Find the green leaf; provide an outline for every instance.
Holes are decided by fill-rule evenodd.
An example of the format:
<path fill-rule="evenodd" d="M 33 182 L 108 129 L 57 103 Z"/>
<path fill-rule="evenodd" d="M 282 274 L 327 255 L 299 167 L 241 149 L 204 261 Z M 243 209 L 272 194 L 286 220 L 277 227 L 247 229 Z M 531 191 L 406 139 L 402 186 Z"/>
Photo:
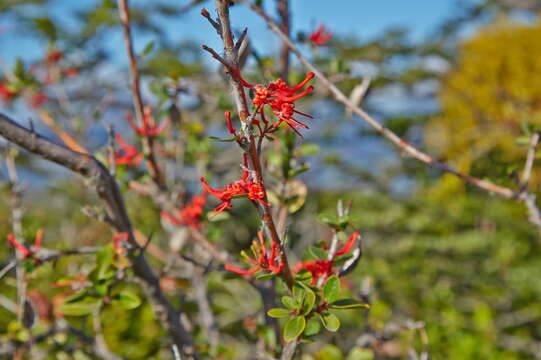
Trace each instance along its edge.
<path fill-rule="evenodd" d="M 302 304 L 304 296 L 305 291 L 303 287 L 300 285 L 303 283 L 295 283 L 292 290 L 293 294 L 293 297 L 298 304 Z"/>
<path fill-rule="evenodd" d="M 295 280 L 300 283 L 303 284 L 311 284 L 312 280 L 312 276 L 313 276 L 311 272 L 305 269 L 303 269 L 297 273 L 295 277 Z"/>
<path fill-rule="evenodd" d="M 303 315 L 289 319 L 285 325 L 283 333 L 284 339 L 287 343 L 297 338 L 304 330 L 306 325 L 306 321 Z"/>
<path fill-rule="evenodd" d="M 321 329 L 321 326 L 319 321 L 314 317 L 313 317 L 308 320 L 304 331 L 304 335 L 307 336 L 313 336 L 319 333 Z"/>
<path fill-rule="evenodd" d="M 304 300 L 303 303 L 303 314 L 305 315 L 309 314 L 312 310 L 315 304 L 316 298 L 316 296 L 314 292 L 310 290 L 307 290 L 305 294 Z"/>
<path fill-rule="evenodd" d="M 44 17 L 38 17 L 33 19 L 33 22 L 36 29 L 46 37 L 54 42 L 57 38 L 57 30 L 55 25 L 50 18 Z"/>
<path fill-rule="evenodd" d="M 292 297 L 288 296 L 282 296 L 281 300 L 284 306 L 289 309 L 295 309 L 299 306 L 298 304 Z"/>
<path fill-rule="evenodd" d="M 314 246 L 310 246 L 308 252 L 309 250 L 309 254 L 313 256 L 316 259 L 323 260 L 327 260 L 328 258 L 328 253 L 324 250 L 318 247 Z"/>
<path fill-rule="evenodd" d="M 145 47 L 141 53 L 140 56 L 143 57 L 149 54 L 154 50 L 155 46 L 155 41 L 150 41 Z"/>
<path fill-rule="evenodd" d="M 331 303 L 335 301 L 338 296 L 340 292 L 340 280 L 335 276 L 331 276 L 327 281 L 324 287 L 323 294 L 325 300 L 329 303 Z"/>
<path fill-rule="evenodd" d="M 346 309 L 365 308 L 370 308 L 369 304 L 364 303 L 357 301 L 358 300 L 347 298 L 349 299 L 342 299 L 334 301 L 331 305 L 331 308 L 338 309 Z"/>
<path fill-rule="evenodd" d="M 331 226 L 335 225 L 338 223 L 338 219 L 335 215 L 323 213 L 318 215 L 318 220 L 321 222 Z"/>
<path fill-rule="evenodd" d="M 213 136 L 209 136 L 209 140 L 217 142 L 233 142 L 237 140 L 237 137 L 233 136 L 234 137 L 224 139 Z"/>
<path fill-rule="evenodd" d="M 82 316 L 87 315 L 92 313 L 101 302 L 101 300 L 91 297 L 87 297 L 82 300 L 75 302 L 61 304 L 58 309 L 63 315 L 68 316 Z"/>
<path fill-rule="evenodd" d="M 272 273 L 267 273 L 259 275 L 255 278 L 257 279 L 255 280 L 262 281 L 268 280 L 276 276 L 276 274 Z"/>
<path fill-rule="evenodd" d="M 364 348 L 358 347 L 354 347 L 349 353 L 346 360 L 372 360 L 375 358 L 374 351 L 371 349 Z"/>
<path fill-rule="evenodd" d="M 302 143 L 298 149 L 299 155 L 304 156 L 308 156 L 317 154 L 320 150 L 320 148 L 317 144 L 313 143 Z"/>
<path fill-rule="evenodd" d="M 114 251 L 111 245 L 107 245 L 102 248 L 97 254 L 96 260 L 97 272 L 97 280 L 109 279 L 112 274 L 108 271 L 113 262 Z"/>
<path fill-rule="evenodd" d="M 335 332 L 339 329 L 340 325 L 340 321 L 339 320 L 335 315 L 331 313 L 326 313 L 328 314 L 322 314 L 321 317 L 323 325 L 328 331 Z"/>
<path fill-rule="evenodd" d="M 112 303 L 114 305 L 122 308 L 128 310 L 134 309 L 140 306 L 141 302 L 140 298 L 135 294 L 129 291 L 124 290 L 120 292 L 113 296 Z"/>
<path fill-rule="evenodd" d="M 272 308 L 267 311 L 268 316 L 275 318 L 281 318 L 289 316 L 289 310 L 284 308 Z"/>

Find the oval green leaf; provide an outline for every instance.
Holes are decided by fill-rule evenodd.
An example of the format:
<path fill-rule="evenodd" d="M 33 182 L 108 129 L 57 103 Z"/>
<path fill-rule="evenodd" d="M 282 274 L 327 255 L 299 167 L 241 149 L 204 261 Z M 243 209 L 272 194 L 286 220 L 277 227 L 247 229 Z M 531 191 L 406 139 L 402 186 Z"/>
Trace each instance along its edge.
<path fill-rule="evenodd" d="M 289 319 L 285 325 L 283 334 L 285 342 L 289 342 L 297 338 L 304 330 L 306 325 L 306 321 L 303 315 Z"/>
<path fill-rule="evenodd" d="M 330 313 L 321 316 L 322 320 L 324 326 L 328 331 L 335 332 L 339 329 L 340 325 L 340 321 L 339 320 L 334 314 Z"/>
<path fill-rule="evenodd" d="M 129 310 L 134 309 L 140 306 L 141 302 L 140 298 L 136 295 L 128 291 L 122 291 L 114 296 L 112 300 L 113 305 L 120 307 L 124 309 Z"/>
<path fill-rule="evenodd" d="M 316 335 L 320 332 L 321 328 L 320 322 L 314 317 L 311 318 L 311 319 L 307 321 L 304 333 L 305 336 L 312 336 Z"/>
<path fill-rule="evenodd" d="M 354 299 L 341 299 L 335 301 L 331 304 L 331 308 L 338 309 L 346 309 L 365 308 L 370 308 L 369 304 L 363 303 L 358 301 Z"/>
<path fill-rule="evenodd" d="M 340 280 L 335 276 L 331 276 L 327 281 L 324 287 L 323 296 L 324 294 L 324 299 L 329 303 L 330 303 L 334 302 L 337 298 L 340 292 Z"/>
<path fill-rule="evenodd" d="M 284 308 L 272 308 L 267 311 L 268 316 L 275 318 L 281 318 L 289 316 L 289 310 Z"/>

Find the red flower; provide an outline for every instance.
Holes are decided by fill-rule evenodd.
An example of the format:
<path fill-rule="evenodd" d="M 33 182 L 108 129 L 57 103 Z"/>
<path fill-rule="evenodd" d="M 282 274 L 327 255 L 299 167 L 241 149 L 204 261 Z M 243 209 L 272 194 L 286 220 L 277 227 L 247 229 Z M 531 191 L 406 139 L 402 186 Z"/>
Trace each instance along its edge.
<path fill-rule="evenodd" d="M 242 275 L 249 275 L 261 270 L 266 270 L 278 275 L 283 269 L 284 264 L 280 261 L 279 246 L 276 242 L 271 242 L 270 254 L 268 253 L 265 241 L 261 230 L 258 234 L 259 243 L 254 240 L 251 247 L 254 258 L 253 259 L 242 253 L 244 258 L 251 264 L 256 266 L 246 270 L 239 269 L 229 264 L 225 264 L 225 269 Z"/>
<path fill-rule="evenodd" d="M 161 217 L 169 221 L 173 226 L 185 225 L 197 229 L 201 227 L 200 221 L 204 211 L 203 207 L 206 203 L 207 199 L 206 193 L 198 196 L 194 196 L 189 203 L 184 206 L 180 208 L 175 210 L 176 214 L 172 215 L 165 211 L 160 212 Z"/>
<path fill-rule="evenodd" d="M 62 59 L 63 55 L 64 55 L 62 51 L 58 50 L 50 50 L 46 55 L 44 61 L 50 63 L 55 63 Z"/>
<path fill-rule="evenodd" d="M 1 99 L 6 102 L 10 102 L 16 94 L 16 92 L 11 90 L 9 87 L 4 84 L 0 83 L 0 99 Z"/>
<path fill-rule="evenodd" d="M 64 70 L 64 75 L 69 78 L 73 78 L 77 77 L 79 73 L 77 69 L 73 68 L 69 68 Z"/>
<path fill-rule="evenodd" d="M 334 261 L 336 257 L 349 253 L 354 246 L 357 242 L 360 236 L 358 232 L 354 232 L 348 239 L 346 243 L 338 250 L 335 253 L 330 260 L 323 260 L 319 259 L 315 260 L 309 260 L 303 261 L 299 263 L 294 267 L 293 271 L 297 272 L 304 269 L 309 271 L 312 275 L 312 285 L 316 285 L 317 281 L 321 278 L 325 279 L 331 276 L 334 272 Z"/>
<path fill-rule="evenodd" d="M 43 229 L 38 229 L 35 236 L 34 245 L 33 249 L 29 249 L 24 245 L 18 242 L 13 234 L 9 234 L 6 236 L 9 243 L 18 251 L 22 254 L 24 258 L 33 258 L 35 254 L 39 252 L 41 248 L 41 246 L 43 235 Z M 37 261 L 39 260 L 35 259 Z"/>
<path fill-rule="evenodd" d="M 40 106 L 45 102 L 48 100 L 47 94 L 39 92 L 32 96 L 29 102 L 29 106 L 32 108 L 36 108 Z"/>
<path fill-rule="evenodd" d="M 127 241 L 129 236 L 127 232 L 121 232 L 115 234 L 112 239 L 112 246 L 114 250 L 117 255 L 122 255 L 123 253 L 123 249 L 121 243 Z"/>
<path fill-rule="evenodd" d="M 126 144 L 124 140 L 120 134 L 116 134 L 115 138 L 119 146 L 121 147 L 122 151 L 115 151 L 115 162 L 117 165 L 121 165 L 136 166 L 140 164 L 143 158 L 143 154 L 139 152 L 136 146 L 130 146 Z"/>
<path fill-rule="evenodd" d="M 264 106 L 267 105 L 271 108 L 272 113 L 280 120 L 271 127 L 270 126 L 269 133 L 278 128 L 283 121 L 296 133 L 302 137 L 297 128 L 307 128 L 309 127 L 292 117 L 297 114 L 310 118 L 314 117 L 296 110 L 294 102 L 309 94 L 313 91 L 313 86 L 308 86 L 305 90 L 301 91 L 308 82 L 314 77 L 314 73 L 310 72 L 302 82 L 295 86 L 289 86 L 283 79 L 279 78 L 275 81 L 267 86 L 259 84 L 251 84 L 244 80 L 239 72 L 233 74 L 238 77 L 241 83 L 244 87 L 253 88 L 255 93 L 252 103 L 258 110 L 261 115 L 262 120 L 266 125 L 267 121 L 264 116 Z"/>
<path fill-rule="evenodd" d="M 309 271 L 312 275 L 312 285 L 316 285 L 318 279 L 322 277 L 327 278 L 333 274 L 333 260 L 307 260 L 299 263 L 294 267 L 293 271 L 297 272 L 304 269 Z"/>
<path fill-rule="evenodd" d="M 236 135 L 236 129 L 233 127 L 231 119 L 231 112 L 229 111 L 225 111 L 224 114 L 228 128 L 228 130 L 232 135 Z"/>
<path fill-rule="evenodd" d="M 233 183 L 227 184 L 225 188 L 221 189 L 214 189 L 209 186 L 203 177 L 199 178 L 206 192 L 213 196 L 217 197 L 222 203 L 214 209 L 215 213 L 212 217 L 216 216 L 223 211 L 232 207 L 232 201 L 234 198 L 247 197 L 251 200 L 257 201 L 266 206 L 272 206 L 264 200 L 266 196 L 263 186 L 257 183 L 253 180 L 247 180 L 250 171 L 245 170 L 240 180 Z"/>
<path fill-rule="evenodd" d="M 148 137 L 154 137 L 159 135 L 168 125 L 168 118 L 165 119 L 162 124 L 158 126 L 155 122 L 152 113 L 152 108 L 149 106 L 145 106 L 144 110 L 143 119 L 143 126 L 138 128 L 135 123 L 131 114 L 127 114 L 126 117 L 127 121 L 137 134 L 142 135 Z"/>
<path fill-rule="evenodd" d="M 316 30 L 310 34 L 309 39 L 314 46 L 323 46 L 331 39 L 333 35 L 330 31 L 326 31 L 324 24 L 320 24 Z"/>

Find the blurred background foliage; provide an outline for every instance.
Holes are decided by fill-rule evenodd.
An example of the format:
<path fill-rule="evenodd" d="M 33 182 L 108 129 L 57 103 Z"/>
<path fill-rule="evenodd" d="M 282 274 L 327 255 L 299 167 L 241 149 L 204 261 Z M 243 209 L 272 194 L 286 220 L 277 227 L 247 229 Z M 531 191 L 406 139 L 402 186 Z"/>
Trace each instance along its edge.
<path fill-rule="evenodd" d="M 310 244 L 328 238 L 328 230 L 316 220 L 318 213 L 333 213 L 338 199 L 353 200 L 354 226 L 363 235 L 363 259 L 343 283 L 350 293 L 371 303 L 371 310 L 350 312 L 340 318 L 343 326 L 337 335 L 321 334 L 311 343 L 302 345 L 302 360 L 414 359 L 427 347 L 433 359 L 541 359 L 541 285 L 536 276 L 541 273 L 540 242 L 523 206 L 474 189 L 455 179 L 404 156 L 334 102 L 315 81 L 316 94 L 302 104 L 303 111 L 316 117 L 305 134 L 307 145 L 298 148 L 298 161 L 311 170 L 299 176 L 291 200 L 295 204 L 288 235 L 293 259 L 299 259 Z M 528 134 L 539 129 L 541 118 L 541 29 L 537 13 L 541 7 L 539 0 L 486 0 L 457 2 L 456 11 L 426 38 L 412 41 L 407 28 L 394 27 L 368 39 L 335 33 L 328 47 L 316 48 L 302 44 L 310 30 L 295 35 L 303 50 L 348 95 L 367 77 L 371 80 L 362 106 L 405 139 L 456 166 L 459 170 L 512 187 L 524 163 Z M 1 0 L 0 15 L 14 30 L 1 35 L 38 38 L 45 52 L 60 48 L 64 55 L 59 67 L 76 69 L 79 75 L 46 85 L 37 80 L 43 59 L 24 59 L 3 65 L 1 81 L 19 86 L 21 100 L 2 104 L 2 108 L 22 120 L 31 119 L 37 131 L 55 137 L 43 119 L 44 112 L 102 160 L 106 158 L 108 125 L 113 125 L 118 132 L 128 133 L 124 113 L 132 111 L 122 49 L 103 46 L 104 40 L 120 32 L 115 0 L 98 0 L 69 14 L 46 16 L 50 0 Z M 178 185 L 179 199 L 199 192 L 198 177 L 208 172 L 219 184 L 239 177 L 239 151 L 229 144 L 209 141 L 209 135 L 225 137 L 222 112 L 233 107 L 221 74 L 195 41 L 174 42 L 162 28 L 165 21 L 177 21 L 184 16 L 197 16 L 203 0 L 184 7 L 172 2 L 138 2 L 132 8 L 139 44 L 140 65 L 144 75 L 144 96 L 153 104 L 156 117 L 172 119 L 167 138 L 161 139 L 161 152 L 170 182 Z M 81 205 L 96 206 L 98 201 L 75 179 L 56 167 L 20 152 L 16 158 L 24 188 L 24 236 L 32 240 L 37 228 L 45 228 L 45 246 L 56 249 L 106 244 L 111 240 L 106 226 L 80 212 Z M 207 350 L 210 359 L 251 359 L 249 344 L 265 334 L 267 343 L 277 342 L 260 327 L 260 298 L 248 284 L 214 267 L 206 284 L 221 334 L 221 344 Z M 101 315 L 105 338 L 112 351 L 126 359 L 170 358 L 167 340 L 147 303 L 131 311 L 106 306 Z M 159 211 L 151 202 L 127 190 L 129 180 L 145 181 L 142 169 L 119 169 L 117 176 L 124 190 L 134 225 L 142 234 L 153 234 L 153 244 L 167 251 L 178 251 L 160 222 Z M 228 217 L 205 225 L 206 234 L 215 244 L 235 254 L 250 243 L 259 224 L 249 204 L 240 203 Z M 42 266 L 31 275 L 29 288 L 51 297 L 60 291 L 49 286 L 62 276 L 88 270 L 94 257 L 72 257 Z M 252 34 L 244 72 L 250 81 L 270 82 L 278 72 L 277 50 L 259 42 L 257 34 Z M 74 336 L 51 337 L 36 346 L 47 351 L 49 358 L 71 359 L 93 358 Z M 179 270 L 168 294 L 178 303 L 178 291 L 188 294 L 182 300 L 189 317 L 199 308 L 187 279 Z M 0 307 L 0 340 L 29 338 L 6 306 Z M 10 232 L 10 186 L 2 163 L 3 186 L 0 201 L 0 237 Z M 284 168 L 284 149 L 270 144 L 265 152 L 270 185 Z M 94 318 L 67 317 L 68 323 L 92 337 Z M 3 305 L 15 296 L 14 278 L 7 275 L 0 284 Z M 38 92 L 47 92 L 48 102 L 38 110 L 30 110 L 25 102 Z M 0 242 L 0 264 L 9 262 L 13 251 L 5 241 Z M 303 78 L 306 71 L 294 65 L 290 76 L 291 84 Z M 539 191 L 540 176 L 536 168 L 531 190 Z M 237 31 L 243 28 L 242 18 L 232 16 Z M 264 5 L 274 15 L 274 1 L 265 0 Z M 157 257 L 151 259 L 159 269 L 167 262 Z M 47 328 L 47 319 L 42 319 L 35 333 Z M 198 327 L 195 336 L 204 340 L 207 335 Z M 187 246 L 188 252 L 197 258 L 197 250 Z"/>

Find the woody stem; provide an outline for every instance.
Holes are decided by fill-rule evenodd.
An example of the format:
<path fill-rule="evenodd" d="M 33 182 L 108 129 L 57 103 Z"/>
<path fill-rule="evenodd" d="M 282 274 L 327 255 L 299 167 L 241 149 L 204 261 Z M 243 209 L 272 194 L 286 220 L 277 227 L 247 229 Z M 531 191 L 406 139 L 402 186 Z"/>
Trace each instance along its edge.
<path fill-rule="evenodd" d="M 247 135 L 248 145 L 243 147 L 249 158 L 255 174 L 255 179 L 258 185 L 262 187 L 265 194 L 264 201 L 268 203 L 264 182 L 261 163 L 257 149 L 255 137 L 252 133 L 250 125 L 250 113 L 244 88 L 240 80 L 229 71 L 229 84 L 233 90 L 233 94 L 240 119 L 243 125 L 243 130 Z M 236 50 L 229 17 L 230 0 L 215 0 L 216 7 L 219 20 L 220 32 L 223 41 L 225 60 L 228 64 L 227 68 L 239 69 L 238 62 L 238 55 Z M 267 227 L 271 237 L 272 241 L 278 244 L 281 254 L 281 259 L 284 269 L 282 275 L 285 282 L 290 289 L 293 287 L 293 278 L 285 250 L 278 234 L 273 218 L 270 207 L 266 206 L 262 206 L 263 210 L 261 216 L 263 222 Z"/>
<path fill-rule="evenodd" d="M 129 62 L 129 67 L 131 78 L 131 89 L 137 123 L 142 127 L 146 128 L 144 121 L 144 107 L 140 87 L 140 76 L 136 57 L 133 45 L 131 30 L 131 24 L 128 0 L 118 0 L 118 5 L 120 18 L 123 30 L 124 41 Z M 149 172 L 155 184 L 161 189 L 165 189 L 165 178 L 156 160 L 154 152 L 153 140 L 151 136 L 142 136 L 143 153 L 145 157 Z"/>

